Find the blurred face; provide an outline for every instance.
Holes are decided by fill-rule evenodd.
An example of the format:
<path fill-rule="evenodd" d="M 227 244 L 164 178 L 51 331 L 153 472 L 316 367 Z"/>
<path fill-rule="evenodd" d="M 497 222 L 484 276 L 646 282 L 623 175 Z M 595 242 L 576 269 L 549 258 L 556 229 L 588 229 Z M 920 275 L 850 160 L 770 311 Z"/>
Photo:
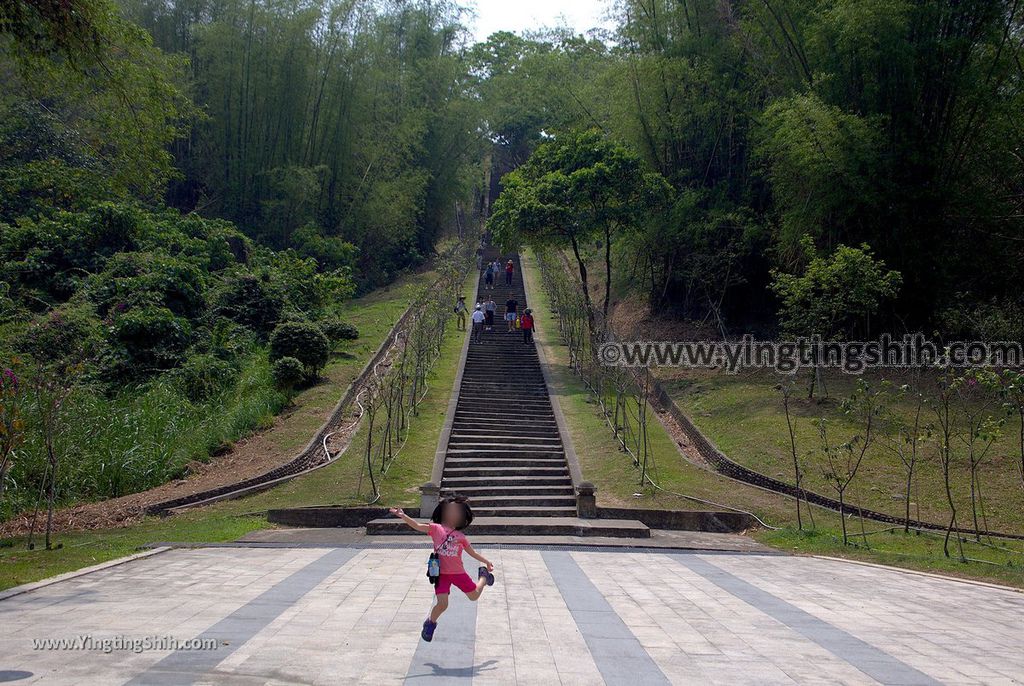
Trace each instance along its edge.
<path fill-rule="evenodd" d="M 445 504 L 442 513 L 442 524 L 449 528 L 458 528 L 463 524 L 464 516 L 463 506 L 458 503 L 450 502 Z"/>

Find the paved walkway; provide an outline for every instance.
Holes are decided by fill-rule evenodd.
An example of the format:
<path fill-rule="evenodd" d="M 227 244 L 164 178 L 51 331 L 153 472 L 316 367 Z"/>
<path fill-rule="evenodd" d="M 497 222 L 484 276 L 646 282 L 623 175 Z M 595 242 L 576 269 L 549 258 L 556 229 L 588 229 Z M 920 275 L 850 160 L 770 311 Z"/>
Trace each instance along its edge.
<path fill-rule="evenodd" d="M 667 548 L 722 552 L 750 552 L 775 553 L 774 549 L 761 544 L 749 537 L 734 534 L 652 529 L 649 538 L 623 539 L 625 538 L 536 535 L 491 535 L 469 532 L 473 544 L 482 547 L 497 544 L 528 546 L 548 546 L 553 545 L 619 547 L 626 546 L 640 548 Z M 427 539 L 412 532 L 399 535 L 367 535 L 364 528 L 340 528 L 294 528 L 262 529 L 248 533 L 239 540 L 241 544 L 292 547 L 330 547 L 376 543 L 408 545 L 419 542 L 428 549 L 430 544 Z"/>
<path fill-rule="evenodd" d="M 473 604 L 456 593 L 431 645 L 419 641 L 419 627 L 430 603 L 432 589 L 423 576 L 424 550 L 409 548 L 230 548 L 171 550 L 0 601 L 0 682 L 64 684 L 542 684 L 931 684 L 1024 683 L 1024 594 L 844 562 L 777 555 L 492 548 L 488 553 L 497 565 L 498 583 Z M 211 639 L 215 650 L 39 650 L 34 639 L 78 639 L 85 635 L 97 642 L 105 638 Z"/>

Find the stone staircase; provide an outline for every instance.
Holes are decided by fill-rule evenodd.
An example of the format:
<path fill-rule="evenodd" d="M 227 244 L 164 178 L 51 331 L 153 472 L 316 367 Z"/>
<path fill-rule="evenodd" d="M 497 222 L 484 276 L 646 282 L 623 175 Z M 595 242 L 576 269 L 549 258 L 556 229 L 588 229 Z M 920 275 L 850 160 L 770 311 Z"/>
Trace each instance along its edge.
<path fill-rule="evenodd" d="M 504 273 L 499 274 L 492 289 L 488 289 L 481 274 L 477 299 L 482 303 L 491 297 L 497 305 L 493 329 L 484 331 L 480 342 L 470 341 L 445 456 L 440 486 L 441 494 L 457 493 L 469 497 L 476 517 L 471 531 L 485 534 L 650 537 L 649 529 L 640 522 L 629 520 L 582 520 L 577 517 L 576 495 L 559 430 L 535 345 L 524 343 L 521 330 L 508 333 L 504 317 L 508 298 L 518 300 L 520 314 L 527 306 L 520 263 L 517 255 L 504 255 L 499 258 L 504 265 L 511 258 L 516 266 L 512 285 L 506 286 Z M 409 530 L 397 519 L 379 519 L 367 524 L 368 534 L 391 534 Z M 490 251 L 484 257 L 493 261 L 497 253 Z M 475 303 L 467 303 L 471 313 Z"/>

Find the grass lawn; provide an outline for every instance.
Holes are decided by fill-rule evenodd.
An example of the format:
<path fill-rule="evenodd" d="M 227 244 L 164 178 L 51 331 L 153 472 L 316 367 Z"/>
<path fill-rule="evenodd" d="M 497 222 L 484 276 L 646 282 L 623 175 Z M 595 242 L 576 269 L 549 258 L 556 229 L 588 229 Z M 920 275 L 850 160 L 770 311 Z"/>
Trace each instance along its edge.
<path fill-rule="evenodd" d="M 669 491 L 751 511 L 770 522 L 787 518 L 790 507 L 786 498 L 757 489 L 738 485 L 733 481 L 698 468 L 683 459 L 669 434 L 652 413 L 647 429 L 652 457 L 651 476 L 665 491 L 640 486 L 640 470 L 632 464 L 632 457 L 622 451 L 589 391 L 568 365 L 568 350 L 559 339 L 557 319 L 552 313 L 548 297 L 542 288 L 537 263 L 531 251 L 524 250 L 522 257 L 524 275 L 528 283 L 531 307 L 537 318 L 536 339 L 543 350 L 552 374 L 553 391 L 559 398 L 584 477 L 598 487 L 598 503 L 607 506 L 689 510 L 721 509 L 665 492 Z M 746 492 L 739 497 L 738 489 Z"/>
<path fill-rule="evenodd" d="M 339 342 L 334 348 L 331 360 L 323 372 L 323 381 L 299 393 L 294 400 L 294 409 L 290 410 L 286 421 L 277 422 L 273 431 L 266 434 L 272 449 L 290 454 L 298 452 L 323 423 L 344 391 L 358 375 L 417 293 L 437 279 L 438 275 L 435 271 L 427 270 L 401 277 L 395 282 L 344 304 L 341 308 L 339 316 L 356 327 L 361 335 L 357 340 Z"/>
<path fill-rule="evenodd" d="M 766 371 L 732 375 L 715 372 L 660 370 L 658 374 L 666 378 L 666 389 L 698 426 L 729 458 L 767 475 L 793 483 L 789 436 L 780 396 L 774 389 L 780 377 Z M 858 377 L 836 373 L 827 376 L 830 398 L 822 402 L 806 399 L 806 384 L 799 383 L 792 402 L 798 457 L 802 460 L 806 487 L 826 495 L 836 497 L 826 478 L 816 419 L 826 417 L 835 442 L 846 441 L 859 430 L 842 412 L 838 400 L 852 393 Z M 1020 476 L 1016 442 L 1019 423 L 1011 417 L 1003 428 L 1003 436 L 993 445 L 979 470 L 987 527 L 978 515 L 980 528 L 1016 534 L 1024 533 L 1024 492 Z M 902 462 L 886 440 L 876 440 L 867 450 L 861 469 L 847 493 L 847 501 L 901 517 L 905 514 L 905 472 Z M 948 522 L 949 514 L 941 465 L 937 457 L 938 440 L 930 440 L 920 448 L 920 462 L 910 500 L 912 517 L 941 524 Z M 970 483 L 965 443 L 954 439 L 955 458 L 953 488 L 960 526 L 973 527 L 970 502 Z M 908 417 L 914 408 L 905 400 L 893 406 Z M 934 414 L 927 408 L 922 414 L 922 424 L 934 421 Z M 874 384 L 882 382 L 880 373 L 864 377 Z M 891 374 L 887 376 L 898 386 L 907 380 Z M 1005 416 L 997 405 L 990 410 L 999 417 Z"/>
<path fill-rule="evenodd" d="M 151 517 L 127 528 L 59 533 L 54 540 L 64 547 L 56 550 L 27 550 L 23 539 L 8 541 L 9 547 L 0 548 L 0 590 L 132 554 L 145 544 L 159 541 L 178 542 L 219 542 L 233 540 L 251 531 L 272 526 L 266 522 L 263 512 L 272 508 L 338 504 L 365 504 L 371 497 L 370 485 L 363 466 L 367 431 L 363 423 L 346 452 L 332 465 L 292 480 L 276 488 L 241 499 L 226 501 L 165 518 Z M 382 481 L 380 504 L 408 506 L 419 503 L 418 487 L 429 478 L 465 334 L 449 327 L 440 355 L 428 377 L 428 390 L 416 416 L 410 419 L 410 438 Z M 319 421 L 310 420 L 308 431 L 290 427 L 286 434 L 277 437 L 283 450 L 297 451 L 302 448 L 334 404 L 418 290 L 432 281 L 428 274 L 412 277 L 353 302 L 344 316 L 360 328 L 361 338 L 352 344 L 366 348 L 362 361 L 356 361 L 348 382 L 324 383 L 298 397 L 296 403 L 320 408 Z M 376 336 L 377 344 L 372 343 L 370 336 Z M 468 279 L 477 278 L 473 271 Z"/>
<path fill-rule="evenodd" d="M 380 505 L 419 505 L 419 487 L 430 478 L 435 453 L 456 374 L 465 332 L 455 330 L 454 319 L 447 331 L 440 355 L 428 376 L 428 391 L 415 416 L 411 417 L 408 440 L 380 483 Z M 221 510 L 241 513 L 286 507 L 325 505 L 351 505 L 366 504 L 372 497 L 370 480 L 366 470 L 365 452 L 368 436 L 367 425 L 364 421 L 343 456 L 334 463 L 308 475 L 299 477 L 271 490 L 245 498 L 212 506 Z M 476 279 L 475 270 L 469 278 Z"/>
<path fill-rule="evenodd" d="M 814 508 L 814 532 L 797 531 L 794 500 L 725 478 L 685 462 L 669 434 L 659 422 L 651 421 L 648 430 L 653 458 L 652 478 L 666 490 L 753 512 L 777 530 L 759 529 L 747 533 L 763 543 L 792 553 L 834 556 L 1011 585 L 1024 588 L 1024 543 L 995 540 L 991 544 L 1009 549 L 992 548 L 989 543 L 964 542 L 964 556 L 981 561 L 965 563 L 944 558 L 941 536 L 883 531 L 889 527 L 866 521 L 867 542 L 860 537 L 861 521 L 852 518 L 846 521 L 852 544 L 844 547 L 841 538 L 841 521 L 837 513 Z M 689 510 L 720 509 L 648 487 L 639 488 L 640 473 L 628 455 L 621 452 L 595 401 L 580 379 L 569 369 L 567 349 L 558 338 L 557 320 L 542 289 L 536 261 L 529 249 L 523 251 L 523 265 L 538 326 L 536 338 L 543 348 L 552 372 L 553 393 L 558 394 L 584 477 L 597 485 L 599 504 L 609 506 Z M 780 445 L 775 428 L 769 431 L 766 424 L 751 424 L 751 417 L 774 416 L 773 384 L 762 384 L 768 392 L 757 397 L 742 396 L 732 401 L 728 391 L 736 392 L 741 382 L 721 379 L 721 388 L 705 380 L 698 410 L 682 402 L 681 406 L 720 448 L 734 459 L 735 444 L 718 441 L 725 434 L 754 451 Z M 784 478 L 788 475 L 781 460 L 765 473 Z M 676 378 L 669 387 L 675 398 L 685 384 Z M 835 396 L 845 391 L 834 383 L 829 389 Z M 809 516 L 804 510 L 804 525 L 810 529 Z M 824 405 L 838 413 L 836 404 Z M 853 380 L 847 380 L 852 391 Z"/>

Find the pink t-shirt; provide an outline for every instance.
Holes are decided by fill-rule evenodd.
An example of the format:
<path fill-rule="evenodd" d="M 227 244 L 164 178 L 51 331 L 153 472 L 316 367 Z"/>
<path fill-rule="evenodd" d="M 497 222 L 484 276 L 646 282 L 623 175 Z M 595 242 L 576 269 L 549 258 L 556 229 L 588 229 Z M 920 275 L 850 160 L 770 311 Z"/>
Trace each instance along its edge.
<path fill-rule="evenodd" d="M 441 574 L 459 574 L 464 572 L 461 554 L 467 542 L 465 535 L 460 531 L 447 528 L 437 523 L 430 523 L 429 532 L 439 557 Z"/>

